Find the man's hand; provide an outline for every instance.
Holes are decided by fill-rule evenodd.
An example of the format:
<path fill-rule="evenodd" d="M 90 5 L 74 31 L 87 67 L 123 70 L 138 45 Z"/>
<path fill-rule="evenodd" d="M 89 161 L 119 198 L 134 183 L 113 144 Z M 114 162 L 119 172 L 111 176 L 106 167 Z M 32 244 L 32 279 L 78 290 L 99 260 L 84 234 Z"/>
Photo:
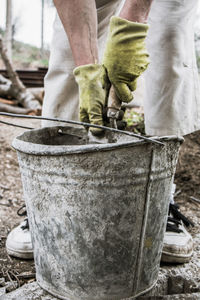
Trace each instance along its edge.
<path fill-rule="evenodd" d="M 143 23 L 139 23 L 133 22 L 117 17 L 112 17 L 110 23 L 110 27 L 105 51 L 103 60 L 103 64 L 107 70 L 109 79 L 114 88 L 117 95 L 122 102 L 130 102 L 133 98 L 132 93 L 136 88 L 137 79 L 146 69 L 149 63 L 148 54 L 145 45 L 145 40 L 147 33 L 148 29 L 148 25 Z"/>
<path fill-rule="evenodd" d="M 90 64 L 83 66 L 77 67 L 74 71 L 74 75 L 79 87 L 79 95 L 80 117 L 80 121 L 89 123 L 97 125 L 103 125 L 103 108 L 106 106 L 107 102 L 109 87 L 109 81 L 105 69 L 102 65 L 98 64 Z M 97 135 L 103 131 L 97 128 L 90 128 L 91 132 Z"/>

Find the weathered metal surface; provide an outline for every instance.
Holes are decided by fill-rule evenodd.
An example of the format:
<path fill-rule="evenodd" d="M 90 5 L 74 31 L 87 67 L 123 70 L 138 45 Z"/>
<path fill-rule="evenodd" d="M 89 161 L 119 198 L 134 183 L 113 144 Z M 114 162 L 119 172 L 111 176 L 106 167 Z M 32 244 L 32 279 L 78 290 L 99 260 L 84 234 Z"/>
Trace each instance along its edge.
<path fill-rule="evenodd" d="M 59 134 L 60 126 L 47 129 L 43 129 L 27 132 L 14 140 L 13 145 L 18 151 L 18 155 L 33 242 L 37 277 L 39 285 L 57 297 L 68 300 L 109 300 L 130 298 L 145 292 L 155 284 L 158 274 L 162 243 L 166 223 L 169 195 L 175 169 L 180 140 L 173 138 L 165 140 L 165 147 L 156 146 L 148 143 L 120 137 L 119 143 L 88 145 L 85 136 L 82 140 L 83 131 L 71 128 L 71 133 L 77 137 Z"/>

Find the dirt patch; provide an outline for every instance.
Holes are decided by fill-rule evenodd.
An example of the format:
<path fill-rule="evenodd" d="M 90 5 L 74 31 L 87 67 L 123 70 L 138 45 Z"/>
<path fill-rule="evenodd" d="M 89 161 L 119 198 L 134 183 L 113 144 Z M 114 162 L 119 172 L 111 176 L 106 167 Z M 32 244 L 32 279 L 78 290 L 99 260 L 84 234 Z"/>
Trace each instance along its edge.
<path fill-rule="evenodd" d="M 8 256 L 5 247 L 6 238 L 11 229 L 23 221 L 23 217 L 17 216 L 17 211 L 24 203 L 22 191 L 22 186 L 16 152 L 11 146 L 13 138 L 25 130 L 0 124 L 0 278 L 5 278 L 6 283 L 13 280 L 13 282 L 22 285 L 27 282 L 34 280 L 35 269 L 33 260 L 22 260 L 11 257 Z M 32 121 L 12 119 L 12 122 L 18 124 L 26 126 L 35 127 L 35 128 L 40 126 L 40 121 Z M 9 291 L 14 288 L 15 284 L 7 286 Z M 11 119 L 1 117 L 2 120 L 9 122 Z"/>
<path fill-rule="evenodd" d="M 195 227 L 191 229 L 191 233 L 200 233 L 200 203 L 195 202 L 190 199 L 191 196 L 199 200 L 200 200 L 200 166 L 199 168 L 200 162 L 200 131 L 195 132 L 189 135 L 185 136 L 185 141 L 181 147 L 175 178 L 175 182 L 177 185 L 177 190 L 180 190 L 180 194 L 176 197 L 176 201 L 180 206 L 182 212 L 187 216 L 195 223 Z"/>
<path fill-rule="evenodd" d="M 200 161 L 200 131 L 198 131 L 194 133 L 186 136 L 180 152 L 176 175 L 176 181 L 179 187 L 182 191 L 182 192 L 192 194 L 198 196 L 196 197 L 200 197 L 200 169 L 199 165 Z"/>
<path fill-rule="evenodd" d="M 15 282 L 19 280 L 20 285 L 34 280 L 33 275 L 35 272 L 33 260 L 22 260 L 9 257 L 6 252 L 5 247 L 6 238 L 10 230 L 19 224 L 24 218 L 17 216 L 17 211 L 24 203 L 22 191 L 22 187 L 16 152 L 11 146 L 13 138 L 25 130 L 0 124 L 0 207 L 0 278 L 4 278 L 8 283 L 11 279 Z M 200 213 L 199 204 L 190 200 L 190 195 L 200 200 L 200 169 L 199 165 L 200 159 L 200 131 L 186 136 L 185 141 L 181 147 L 175 180 L 177 188 L 180 192 L 175 201 L 180 205 L 181 211 L 195 223 L 195 227 L 190 230 L 193 236 L 200 230 Z M 36 128 L 40 126 L 40 121 L 35 121 L 12 119 L 12 122 Z M 10 119 L 1 117 L 2 120 L 6 121 L 10 121 Z"/>

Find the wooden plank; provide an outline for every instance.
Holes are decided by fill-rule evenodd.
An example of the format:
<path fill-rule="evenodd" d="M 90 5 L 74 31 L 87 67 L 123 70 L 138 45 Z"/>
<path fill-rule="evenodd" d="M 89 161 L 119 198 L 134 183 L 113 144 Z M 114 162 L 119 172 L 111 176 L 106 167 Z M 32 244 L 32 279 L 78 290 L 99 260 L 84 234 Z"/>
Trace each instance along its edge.
<path fill-rule="evenodd" d="M 43 87 L 44 85 L 44 78 L 46 74 L 48 69 L 46 68 L 41 68 L 37 70 L 16 70 L 17 73 L 20 79 L 26 87 Z M 2 69 L 0 69 L 0 74 L 4 76 L 6 78 L 8 78 L 8 75 L 6 70 Z"/>

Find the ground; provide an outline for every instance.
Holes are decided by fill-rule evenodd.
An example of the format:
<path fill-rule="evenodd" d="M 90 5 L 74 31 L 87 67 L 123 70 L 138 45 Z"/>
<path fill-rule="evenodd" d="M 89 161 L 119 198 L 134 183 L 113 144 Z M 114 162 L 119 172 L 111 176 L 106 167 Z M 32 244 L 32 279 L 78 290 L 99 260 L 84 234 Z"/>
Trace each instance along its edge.
<path fill-rule="evenodd" d="M 24 203 L 19 169 L 15 150 L 11 147 L 11 143 L 14 137 L 24 131 L 23 129 L 0 124 L 0 209 L 0 289 L 2 277 L 8 283 L 13 281 L 18 285 L 23 285 L 24 283 L 34 281 L 34 276 L 35 272 L 33 260 L 22 260 L 9 257 L 6 252 L 5 247 L 5 243 L 7 235 L 11 229 L 20 223 L 24 218 L 17 215 L 17 211 Z M 200 228 L 200 203 L 191 200 L 191 196 L 197 199 L 200 199 L 200 170 L 199 166 L 200 158 L 200 131 L 186 136 L 185 141 L 181 148 L 175 179 L 175 183 L 177 184 L 177 190 L 179 193 L 176 198 L 176 202 L 180 205 L 181 211 L 195 223 L 195 227 L 190 229 L 191 234 L 195 237 L 198 233 Z M 40 125 L 39 121 L 34 120 L 34 121 L 18 119 L 9 119 L 4 117 L 0 117 L 0 120 L 9 121 L 23 125 L 38 128 Z M 7 284 L 7 292 L 13 289 L 15 284 Z"/>
<path fill-rule="evenodd" d="M 16 281 L 16 275 L 23 275 L 18 276 L 20 285 L 24 284 L 25 282 L 29 282 L 35 278 L 34 274 L 35 272 L 33 260 L 22 260 L 9 257 L 6 252 L 5 247 L 5 243 L 7 235 L 11 229 L 20 223 L 24 218 L 17 215 L 17 211 L 24 203 L 22 192 L 22 187 L 16 153 L 11 146 L 12 141 L 14 137 L 24 131 L 24 129 L 22 129 L 1 124 L 0 125 L 0 194 L 0 278 L 4 277 L 6 281 L 10 281 L 9 275 L 13 281 Z M 27 126 L 34 127 L 39 127 L 39 121 L 34 122 L 29 120 L 12 120 L 13 122 Z M 12 290 L 12 286 L 8 288 Z M 1 120 L 6 119 L 1 117 Z"/>
<path fill-rule="evenodd" d="M 22 69 L 20 70 L 29 69 L 36 69 L 39 67 L 48 67 L 49 51 L 50 50 L 45 49 L 41 54 L 41 50 L 35 46 L 14 40 L 13 42 L 12 53 L 12 64 L 15 70 L 16 69 Z M 5 67 L 3 62 L 1 58 L 0 59 L 0 69 L 4 69 Z M 2 32 L 0 27 L 0 29 L 0 35 Z"/>

